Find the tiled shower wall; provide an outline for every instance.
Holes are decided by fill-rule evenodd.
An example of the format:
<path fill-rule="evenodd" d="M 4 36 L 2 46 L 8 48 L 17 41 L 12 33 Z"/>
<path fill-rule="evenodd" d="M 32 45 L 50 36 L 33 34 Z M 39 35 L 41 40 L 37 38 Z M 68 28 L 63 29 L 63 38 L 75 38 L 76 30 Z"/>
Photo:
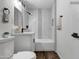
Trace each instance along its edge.
<path fill-rule="evenodd" d="M 42 13 L 41 9 L 38 9 L 38 38 L 41 39 L 42 39 Z"/>
<path fill-rule="evenodd" d="M 43 9 L 42 12 L 42 23 L 41 21 L 42 25 L 42 39 L 52 39 L 52 30 L 55 30 L 53 29 L 52 28 L 52 9 Z"/>
<path fill-rule="evenodd" d="M 38 38 L 38 9 L 32 9 L 29 11 L 33 14 L 31 15 L 29 15 L 29 20 L 28 18 L 29 22 L 29 27 L 30 31 L 35 32 L 35 38 Z"/>

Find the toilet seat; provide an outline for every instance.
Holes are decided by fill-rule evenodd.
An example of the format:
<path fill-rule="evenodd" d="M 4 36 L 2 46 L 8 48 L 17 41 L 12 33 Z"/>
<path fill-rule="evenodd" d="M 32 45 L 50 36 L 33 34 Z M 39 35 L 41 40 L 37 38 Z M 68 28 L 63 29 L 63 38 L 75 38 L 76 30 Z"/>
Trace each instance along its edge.
<path fill-rule="evenodd" d="M 16 54 L 14 54 L 13 59 L 36 59 L 36 54 L 34 52 L 26 51 L 22 51 L 24 52 L 19 52 Z"/>

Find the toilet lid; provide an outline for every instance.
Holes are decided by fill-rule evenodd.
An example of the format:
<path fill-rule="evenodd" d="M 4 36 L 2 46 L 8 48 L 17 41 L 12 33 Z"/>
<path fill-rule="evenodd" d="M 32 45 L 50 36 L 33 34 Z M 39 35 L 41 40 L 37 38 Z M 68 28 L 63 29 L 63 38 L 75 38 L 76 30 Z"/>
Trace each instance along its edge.
<path fill-rule="evenodd" d="M 26 52 L 19 52 L 16 54 L 14 54 L 13 59 L 36 59 L 36 56 L 34 52 L 30 52 L 28 51 Z"/>

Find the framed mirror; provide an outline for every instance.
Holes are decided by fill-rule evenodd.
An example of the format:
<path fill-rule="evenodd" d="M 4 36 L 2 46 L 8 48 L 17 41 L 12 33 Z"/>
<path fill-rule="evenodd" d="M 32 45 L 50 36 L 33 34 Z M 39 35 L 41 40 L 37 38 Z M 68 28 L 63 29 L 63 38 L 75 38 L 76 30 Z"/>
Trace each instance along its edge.
<path fill-rule="evenodd" d="M 15 6 L 14 8 L 14 28 L 16 31 L 14 32 L 20 32 L 23 25 L 22 22 L 23 24 L 23 15 L 21 11 L 19 11 Z"/>

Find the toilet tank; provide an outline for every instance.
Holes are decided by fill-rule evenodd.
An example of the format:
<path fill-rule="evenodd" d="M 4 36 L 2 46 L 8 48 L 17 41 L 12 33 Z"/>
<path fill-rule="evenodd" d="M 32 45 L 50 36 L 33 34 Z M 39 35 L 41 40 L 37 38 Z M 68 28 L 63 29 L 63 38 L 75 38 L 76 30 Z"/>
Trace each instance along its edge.
<path fill-rule="evenodd" d="M 22 33 L 17 33 L 13 35 L 16 36 L 14 42 L 14 49 L 15 53 L 21 51 L 35 51 L 35 47 L 34 36 L 35 36 L 34 32 L 26 32 Z"/>
<path fill-rule="evenodd" d="M 7 59 L 13 56 L 14 52 L 14 37 L 12 36 L 7 37 L 9 38 L 4 38 L 0 37 L 0 59 Z"/>

